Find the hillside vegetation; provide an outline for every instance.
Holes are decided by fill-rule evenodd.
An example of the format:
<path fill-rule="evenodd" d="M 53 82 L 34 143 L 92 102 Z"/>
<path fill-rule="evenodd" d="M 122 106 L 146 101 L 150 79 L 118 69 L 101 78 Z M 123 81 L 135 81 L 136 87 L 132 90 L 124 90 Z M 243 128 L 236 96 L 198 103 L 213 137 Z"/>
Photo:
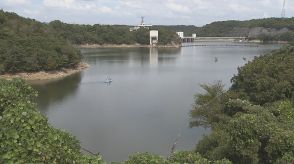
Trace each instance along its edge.
<path fill-rule="evenodd" d="M 244 21 L 239 21 L 235 20 L 225 21 L 214 22 L 206 25 L 202 27 L 190 26 L 179 25 L 171 26 L 163 26 L 170 29 L 176 31 L 184 31 L 186 36 L 190 36 L 196 32 L 197 36 L 208 37 L 249 37 L 249 39 L 259 39 L 263 41 L 294 41 L 294 18 L 267 18 L 265 19 L 256 19 Z"/>
<path fill-rule="evenodd" d="M 259 39 L 266 42 L 267 41 L 294 41 L 294 18 L 268 18 L 266 19 L 257 19 L 246 21 L 230 21 L 216 22 L 206 25 L 198 31 L 198 35 L 213 36 L 245 36 L 250 38 L 248 39 Z"/>
<path fill-rule="evenodd" d="M 149 30 L 142 28 L 136 31 L 129 31 L 130 26 L 120 25 L 98 25 L 100 24 L 92 25 L 87 25 L 69 24 L 63 23 L 59 21 L 54 21 L 49 23 L 49 26 L 56 31 L 58 35 L 64 38 L 73 44 L 97 44 L 101 45 L 106 44 L 136 44 L 149 45 Z M 153 28 L 159 30 L 159 45 L 175 44 L 179 44 L 179 40 L 177 35 L 174 31 L 164 28 Z"/>
<path fill-rule="evenodd" d="M 26 19 L 19 16 L 13 13 L 4 12 L 0 10 L 0 73 L 7 72 L 24 72 L 22 71 L 30 72 L 44 70 L 54 70 L 59 69 L 65 67 L 74 67 L 80 62 L 81 58 L 80 52 L 74 48 L 68 43 L 63 39 L 55 34 L 47 25 L 36 21 L 31 19 Z"/>

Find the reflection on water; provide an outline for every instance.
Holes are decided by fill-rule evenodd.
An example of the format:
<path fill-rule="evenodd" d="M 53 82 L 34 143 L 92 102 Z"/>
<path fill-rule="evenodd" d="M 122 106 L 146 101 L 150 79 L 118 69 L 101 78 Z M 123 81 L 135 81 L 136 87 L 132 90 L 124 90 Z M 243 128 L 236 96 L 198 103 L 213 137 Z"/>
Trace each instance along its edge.
<path fill-rule="evenodd" d="M 154 66 L 154 65 L 158 65 L 158 63 L 174 63 L 179 55 L 181 55 L 181 49 L 177 48 L 168 48 L 170 49 L 164 48 L 114 48 L 112 49 L 103 48 L 99 49 L 82 49 L 82 53 L 86 56 L 86 60 L 89 64 L 94 65 L 107 62 L 109 64 L 123 63 L 128 64 L 140 64 L 141 66 L 145 65 L 149 66 L 150 64 Z"/>
<path fill-rule="evenodd" d="M 46 115 L 48 110 L 48 107 L 56 103 L 64 101 L 72 97 L 76 94 L 78 88 L 81 81 L 81 73 L 78 73 L 71 76 L 65 78 L 61 80 L 47 81 L 37 82 L 39 81 L 32 82 L 33 86 L 33 88 L 37 90 L 39 93 L 37 100 L 38 106 L 42 113 Z"/>
<path fill-rule="evenodd" d="M 156 48 L 151 48 L 149 49 L 150 55 L 149 54 L 150 61 L 150 65 L 153 66 L 157 66 L 158 64 L 158 49 Z"/>
<path fill-rule="evenodd" d="M 46 115 L 53 126 L 69 131 L 81 141 L 82 146 L 93 152 L 100 152 L 107 161 L 122 161 L 128 158 L 128 155 L 138 152 L 149 152 L 168 156 L 170 148 L 177 136 L 181 134 L 175 150 L 192 150 L 197 142 L 209 131 L 202 128 L 189 129 L 189 114 L 194 94 L 203 91 L 198 84 L 221 80 L 228 88 L 230 84 L 230 78 L 237 72 L 237 68 L 258 55 L 279 47 L 274 45 L 261 45 L 257 46 L 238 47 L 218 46 L 174 48 L 163 49 L 151 48 L 116 48 L 82 49 L 85 62 L 89 63 L 91 67 L 79 74 L 54 82 L 34 84 L 34 87 L 41 93 L 38 102 L 40 110 Z M 103 83 L 108 75 L 113 81 L 110 85 Z"/>

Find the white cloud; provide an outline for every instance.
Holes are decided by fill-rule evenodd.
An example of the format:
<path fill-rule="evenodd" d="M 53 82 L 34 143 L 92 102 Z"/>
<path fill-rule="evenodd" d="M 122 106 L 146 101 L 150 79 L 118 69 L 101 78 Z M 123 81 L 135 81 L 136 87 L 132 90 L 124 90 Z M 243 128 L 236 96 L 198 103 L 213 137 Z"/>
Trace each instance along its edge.
<path fill-rule="evenodd" d="M 111 8 L 103 6 L 104 7 L 97 8 L 97 11 L 103 13 L 112 13 L 113 11 Z"/>
<path fill-rule="evenodd" d="M 32 1 L 28 0 L 4 0 L 4 3 L 7 5 L 21 5 L 28 4 Z"/>
<path fill-rule="evenodd" d="M 32 16 L 39 14 L 41 12 L 38 10 L 31 10 L 25 9 L 24 12 L 26 14 Z"/>
<path fill-rule="evenodd" d="M 260 0 L 259 3 L 260 3 L 264 6 L 267 6 L 271 4 L 272 3 L 271 0 Z"/>
<path fill-rule="evenodd" d="M 264 11 L 263 18 L 269 18 L 269 14 L 265 12 Z"/>
<path fill-rule="evenodd" d="M 57 19 L 71 23 L 87 23 L 94 24 L 98 23 L 105 24 L 137 24 L 140 20 L 140 16 L 145 16 L 146 23 L 157 24 L 188 24 L 203 25 L 213 21 L 234 19 L 241 20 L 266 17 L 279 17 L 281 13 L 282 5 L 283 0 L 0 0 L 0 5 L 4 10 L 17 12 L 18 14 L 43 21 L 49 21 Z M 294 16 L 294 1 L 287 0 L 286 15 L 290 17 Z"/>
<path fill-rule="evenodd" d="M 186 13 L 191 11 L 190 10 L 188 6 L 186 5 L 179 4 L 174 2 L 167 2 L 167 5 L 166 6 L 174 12 Z"/>
<path fill-rule="evenodd" d="M 75 0 L 44 0 L 43 2 L 44 6 L 49 7 L 56 7 L 60 8 L 73 9 L 79 9 L 83 8 L 83 6 L 79 6 Z"/>
<path fill-rule="evenodd" d="M 45 7 L 53 8 L 57 8 L 73 10 L 82 10 L 90 12 L 106 13 L 110 13 L 114 11 L 109 7 L 103 6 L 99 6 L 97 2 L 93 0 L 44 0 L 43 3 Z"/>
<path fill-rule="evenodd" d="M 242 12 L 240 13 L 248 12 L 252 11 L 253 8 L 251 6 L 251 8 L 245 5 L 233 3 L 229 4 L 228 5 L 228 6 L 232 11 L 237 12 Z"/>

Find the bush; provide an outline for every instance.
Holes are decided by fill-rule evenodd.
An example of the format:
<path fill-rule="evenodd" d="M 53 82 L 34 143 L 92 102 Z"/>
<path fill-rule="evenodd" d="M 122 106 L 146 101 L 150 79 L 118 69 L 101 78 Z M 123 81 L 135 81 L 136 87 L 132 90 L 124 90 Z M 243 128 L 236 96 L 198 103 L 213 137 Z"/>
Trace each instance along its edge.
<path fill-rule="evenodd" d="M 129 160 L 123 163 L 126 164 L 168 164 L 167 160 L 166 160 L 160 156 L 156 155 L 154 155 L 147 153 L 137 153 L 137 154 L 130 156 Z"/>
<path fill-rule="evenodd" d="M 179 152 L 174 154 L 169 160 L 170 163 L 177 164 L 192 164 L 197 163 L 206 164 L 210 164 L 209 160 L 206 159 L 201 156 L 200 154 L 192 152 L 186 151 L 182 151 L 184 152 Z"/>

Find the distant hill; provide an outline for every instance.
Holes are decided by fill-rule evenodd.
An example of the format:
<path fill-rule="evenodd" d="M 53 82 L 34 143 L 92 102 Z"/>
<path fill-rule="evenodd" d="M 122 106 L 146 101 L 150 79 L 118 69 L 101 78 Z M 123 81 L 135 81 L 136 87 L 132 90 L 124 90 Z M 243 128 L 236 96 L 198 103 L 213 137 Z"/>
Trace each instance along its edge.
<path fill-rule="evenodd" d="M 166 28 L 177 31 L 184 31 L 186 36 L 191 36 L 192 33 L 196 33 L 197 36 L 214 37 L 236 37 L 245 36 L 251 39 L 260 39 L 264 41 L 278 40 L 283 41 L 294 41 L 294 18 L 267 18 L 265 19 L 256 19 L 244 21 L 238 21 L 234 20 L 214 22 L 206 25 L 202 27 L 197 27 L 192 25 L 188 26 L 183 25 L 173 26 L 163 26 Z"/>
<path fill-rule="evenodd" d="M 66 67 L 74 67 L 80 62 L 81 58 L 80 52 L 74 48 L 64 39 L 59 36 L 47 25 L 34 20 L 21 17 L 14 13 L 5 12 L 2 10 L 0 10 L 0 73 L 9 72 L 13 73 L 16 72 L 31 72 L 45 70 L 54 70 Z"/>
<path fill-rule="evenodd" d="M 102 25 L 98 24 L 92 25 L 88 25 L 68 24 L 57 20 L 49 23 L 49 26 L 56 31 L 58 35 L 69 41 L 70 43 L 75 44 L 101 44 L 99 45 L 108 44 L 134 44 L 149 45 L 149 30 L 142 28 L 136 31 L 130 31 L 130 26 L 122 25 Z M 178 44 L 179 42 L 177 34 L 173 30 L 165 28 L 156 28 L 159 32 L 160 37 L 159 38 L 159 44 L 163 45 L 172 44 Z"/>
<path fill-rule="evenodd" d="M 260 39 L 265 41 L 276 40 L 286 41 L 290 41 L 294 39 L 294 18 L 269 18 L 265 19 L 257 19 L 245 21 L 228 21 L 216 22 L 203 26 L 198 32 L 198 36 L 244 36 L 248 37 L 252 39 Z"/>

